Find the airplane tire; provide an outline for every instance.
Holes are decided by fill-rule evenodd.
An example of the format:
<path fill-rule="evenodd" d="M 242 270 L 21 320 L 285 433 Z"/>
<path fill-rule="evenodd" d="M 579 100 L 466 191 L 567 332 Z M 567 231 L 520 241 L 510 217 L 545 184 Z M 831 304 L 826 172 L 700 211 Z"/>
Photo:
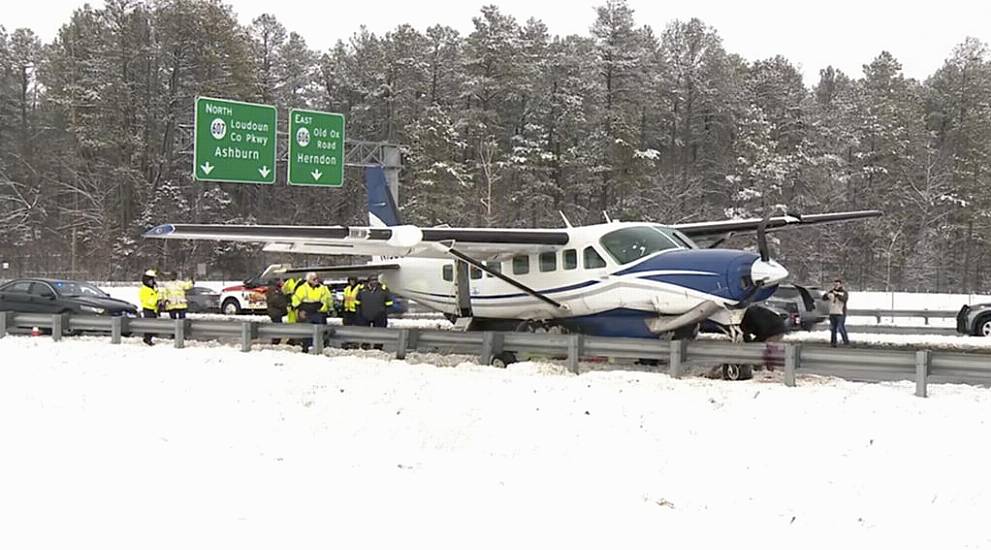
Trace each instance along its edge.
<path fill-rule="evenodd" d="M 517 362 L 517 358 L 515 354 L 511 352 L 502 352 L 493 356 L 490 362 L 491 366 L 498 368 L 507 368 L 509 364 Z"/>
<path fill-rule="evenodd" d="M 724 364 L 722 367 L 722 371 L 723 379 L 736 381 L 743 380 L 748 380 L 753 378 L 753 369 L 751 365 L 739 364 Z"/>

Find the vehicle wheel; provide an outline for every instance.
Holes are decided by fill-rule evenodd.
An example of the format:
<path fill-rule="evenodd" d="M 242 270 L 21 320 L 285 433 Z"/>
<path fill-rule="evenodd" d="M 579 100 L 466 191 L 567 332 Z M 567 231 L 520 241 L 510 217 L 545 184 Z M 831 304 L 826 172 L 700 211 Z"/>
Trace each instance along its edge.
<path fill-rule="evenodd" d="M 743 380 L 748 380 L 753 378 L 753 369 L 751 365 L 741 364 L 723 364 L 722 369 L 723 379 L 736 381 Z"/>
<path fill-rule="evenodd" d="M 976 324 L 975 335 L 987 337 L 991 337 L 991 317 L 982 317 Z"/>
<path fill-rule="evenodd" d="M 229 298 L 225 300 L 221 308 L 221 313 L 228 315 L 239 315 L 241 312 L 241 308 L 237 300 L 233 298 Z"/>
<path fill-rule="evenodd" d="M 491 365 L 497 368 L 506 368 L 510 364 L 517 362 L 517 359 L 515 354 L 511 352 L 502 352 L 494 356 L 493 356 L 490 362 Z"/>
<path fill-rule="evenodd" d="M 801 325 L 801 329 L 804 331 L 811 331 L 814 327 L 813 323 L 809 322 L 802 322 Z"/>

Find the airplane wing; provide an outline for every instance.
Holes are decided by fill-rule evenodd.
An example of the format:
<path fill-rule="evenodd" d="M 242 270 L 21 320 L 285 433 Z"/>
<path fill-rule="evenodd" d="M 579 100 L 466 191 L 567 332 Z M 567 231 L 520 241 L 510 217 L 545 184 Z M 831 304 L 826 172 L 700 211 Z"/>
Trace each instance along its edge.
<path fill-rule="evenodd" d="M 763 218 L 749 218 L 744 219 L 674 224 L 670 226 L 697 241 L 702 242 L 718 241 L 732 235 L 755 233 Z M 769 217 L 766 224 L 767 231 L 774 231 L 796 227 L 823 224 L 839 223 L 881 216 L 883 212 L 876 210 L 857 211 L 804 215 L 790 215 Z"/>
<path fill-rule="evenodd" d="M 449 258 L 448 249 L 454 244 L 458 250 L 481 260 L 501 259 L 516 254 L 528 254 L 556 250 L 570 241 L 567 231 L 543 229 L 437 228 L 421 228 L 410 225 L 387 227 L 329 226 L 275 226 L 253 225 L 173 224 L 164 224 L 144 232 L 145 238 L 233 241 L 264 243 L 266 251 L 337 255 L 403 256 L 434 258 Z"/>
<path fill-rule="evenodd" d="M 271 275 L 301 277 L 310 271 L 322 276 L 330 275 L 343 277 L 352 276 L 373 276 L 386 271 L 395 271 L 400 269 L 401 265 L 392 263 L 371 263 L 367 264 L 346 265 L 324 266 L 315 266 L 294 268 L 292 267 L 278 267 L 271 270 Z"/>

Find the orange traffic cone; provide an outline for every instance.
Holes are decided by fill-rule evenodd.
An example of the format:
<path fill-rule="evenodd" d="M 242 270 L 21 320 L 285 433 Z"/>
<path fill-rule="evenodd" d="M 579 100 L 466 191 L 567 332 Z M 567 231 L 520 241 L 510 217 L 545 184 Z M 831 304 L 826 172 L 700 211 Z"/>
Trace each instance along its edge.
<path fill-rule="evenodd" d="M 32 326 L 31 336 L 40 336 L 41 334 L 39 327 L 35 326 L 33 328 Z"/>

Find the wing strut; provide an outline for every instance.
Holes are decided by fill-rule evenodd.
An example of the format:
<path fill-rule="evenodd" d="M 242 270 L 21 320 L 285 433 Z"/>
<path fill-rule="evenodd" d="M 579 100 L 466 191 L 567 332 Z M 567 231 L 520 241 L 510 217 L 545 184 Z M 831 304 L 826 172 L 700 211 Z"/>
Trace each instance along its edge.
<path fill-rule="evenodd" d="M 508 283 L 518 289 L 529 295 L 557 308 L 566 309 L 566 306 L 529 287 L 498 271 L 493 270 L 483 263 L 476 260 L 468 256 L 453 248 L 448 248 L 448 253 L 462 261 Z"/>

